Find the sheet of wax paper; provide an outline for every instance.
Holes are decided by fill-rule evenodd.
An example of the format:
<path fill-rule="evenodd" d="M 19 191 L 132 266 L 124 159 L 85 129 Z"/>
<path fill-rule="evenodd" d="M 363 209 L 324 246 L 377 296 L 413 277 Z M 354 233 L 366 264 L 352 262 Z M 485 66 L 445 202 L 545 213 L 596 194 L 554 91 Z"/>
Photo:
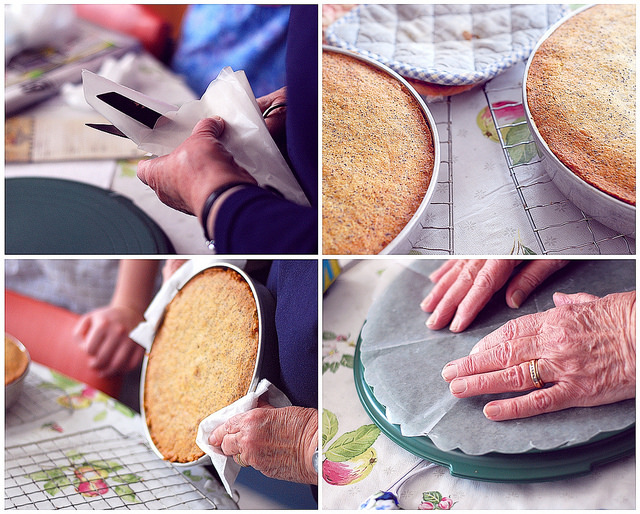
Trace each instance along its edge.
<path fill-rule="evenodd" d="M 635 289 L 635 266 L 633 260 L 608 260 L 574 261 L 550 278 L 517 310 L 507 308 L 504 289 L 496 294 L 468 329 L 459 334 L 452 333 L 447 328 L 437 331 L 428 330 L 424 324 L 428 316 L 418 306 L 433 286 L 427 276 L 444 261 L 418 260 L 401 272 L 371 306 L 362 332 L 361 353 L 365 381 L 373 388 L 376 399 L 385 407 L 388 420 L 400 426 L 404 436 L 427 435 L 438 448 L 447 451 L 458 449 L 469 455 L 481 455 L 489 452 L 520 453 L 533 449 L 546 450 L 582 443 L 602 433 L 624 429 L 635 423 L 635 399 L 627 400 L 609 405 L 586 408 L 573 408 L 523 419 L 499 422 L 489 421 L 482 413 L 483 406 L 492 399 L 509 397 L 516 394 L 486 395 L 463 399 L 454 398 L 441 375 L 441 370 L 448 361 L 467 355 L 475 343 L 510 319 L 531 313 L 544 311 L 553 307 L 552 294 L 556 291 L 567 293 L 587 292 L 598 296 Z"/>

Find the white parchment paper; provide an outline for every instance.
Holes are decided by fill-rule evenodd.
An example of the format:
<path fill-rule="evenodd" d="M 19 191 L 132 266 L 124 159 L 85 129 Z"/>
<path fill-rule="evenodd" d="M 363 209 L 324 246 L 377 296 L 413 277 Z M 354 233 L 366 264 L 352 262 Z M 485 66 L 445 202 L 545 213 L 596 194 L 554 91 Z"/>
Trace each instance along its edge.
<path fill-rule="evenodd" d="M 169 103 L 152 98 L 86 70 L 82 74 L 85 99 L 94 109 L 104 116 L 132 140 L 138 144 L 138 148 L 153 155 L 162 156 L 170 153 L 189 137 L 198 121 L 217 115 L 225 120 L 225 129 L 220 139 L 239 165 L 252 175 L 260 186 L 273 188 L 289 200 L 302 205 L 310 205 L 308 200 L 270 134 L 249 83 L 244 72 L 225 67 L 210 85 L 200 99 L 182 104 L 179 108 Z M 110 91 L 117 92 L 164 115 L 152 130 L 100 100 L 97 96 Z"/>
<path fill-rule="evenodd" d="M 458 400 L 449 391 L 448 385 L 441 377 L 442 367 L 451 360 L 466 355 L 477 341 L 512 318 L 553 308 L 552 294 L 556 291 L 568 293 L 587 292 L 600 296 L 635 289 L 635 266 L 632 260 L 611 260 L 575 261 L 548 280 L 517 311 L 507 308 L 504 298 L 504 290 L 497 293 L 468 329 L 458 335 L 447 330 L 431 331 L 424 326 L 428 316 L 418 306 L 433 286 L 427 276 L 440 265 L 443 261 L 419 260 L 397 273 L 390 284 L 371 306 L 362 332 L 361 358 L 365 371 L 365 381 L 373 388 L 376 399 L 385 406 L 387 419 L 401 427 L 404 436 L 427 435 L 437 447 L 445 451 L 459 449 L 468 454 L 479 455 L 491 452 L 518 453 L 534 449 L 545 450 L 586 442 L 598 434 L 624 429 L 635 422 L 635 399 L 598 407 L 570 409 L 519 420 L 492 422 L 483 417 L 482 408 L 490 399 L 509 395 L 488 395 Z"/>

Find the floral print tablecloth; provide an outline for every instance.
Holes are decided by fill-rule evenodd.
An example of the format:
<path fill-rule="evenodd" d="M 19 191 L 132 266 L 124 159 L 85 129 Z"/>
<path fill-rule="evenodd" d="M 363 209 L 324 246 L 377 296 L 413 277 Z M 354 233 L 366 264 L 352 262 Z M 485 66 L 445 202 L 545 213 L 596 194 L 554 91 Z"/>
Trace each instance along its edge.
<path fill-rule="evenodd" d="M 101 509 L 129 508 L 156 510 L 174 508 L 192 509 L 237 508 L 217 480 L 202 466 L 177 468 L 157 456 L 146 441 L 140 415 L 104 393 L 33 362 L 19 398 L 5 413 L 5 509 L 25 508 L 34 509 L 80 508 Z"/>
<path fill-rule="evenodd" d="M 404 268 L 402 261 L 371 259 L 340 262 L 343 269 L 325 293 L 323 302 L 322 395 L 322 509 L 357 509 L 367 499 L 380 491 L 396 490 L 403 509 L 437 510 L 492 509 L 589 509 L 612 508 L 635 509 L 635 457 L 628 457 L 598 468 L 589 475 L 556 482 L 521 484 L 488 483 L 453 477 L 446 468 L 439 466 L 426 466 L 403 484 L 396 483 L 419 463 L 420 459 L 397 445 L 385 436 L 370 419 L 360 403 L 354 384 L 353 365 L 356 342 L 372 301 Z"/>

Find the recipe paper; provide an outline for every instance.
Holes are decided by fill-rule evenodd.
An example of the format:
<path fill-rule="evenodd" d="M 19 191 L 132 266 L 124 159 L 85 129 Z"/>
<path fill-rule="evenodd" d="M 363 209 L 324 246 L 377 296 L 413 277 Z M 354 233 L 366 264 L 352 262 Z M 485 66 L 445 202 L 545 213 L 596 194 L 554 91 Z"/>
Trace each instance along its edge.
<path fill-rule="evenodd" d="M 463 399 L 454 398 L 441 375 L 442 367 L 451 360 L 465 356 L 480 339 L 513 318 L 554 308 L 552 294 L 557 291 L 568 293 L 586 292 L 599 296 L 635 289 L 635 265 L 633 260 L 608 260 L 574 261 L 551 277 L 531 295 L 519 310 L 510 309 L 506 304 L 504 288 L 495 295 L 466 331 L 455 335 L 446 328 L 434 332 L 424 325 L 429 316 L 418 307 L 433 286 L 427 276 L 444 261 L 420 260 L 399 272 L 387 288 L 374 302 L 369 311 L 361 335 L 361 355 L 366 383 L 373 389 L 375 398 L 386 407 L 388 421 L 400 425 L 403 436 L 428 436 L 437 447 L 446 451 L 457 449 L 471 455 L 479 455 L 494 451 L 502 453 L 521 453 L 532 449 L 547 450 L 584 442 L 601 433 L 625 429 L 635 422 L 635 400 L 631 399 L 609 405 L 586 408 L 574 408 L 523 419 L 498 422 L 488 420 L 482 412 L 483 406 L 492 399 L 509 397 L 515 394 L 487 395 Z"/>

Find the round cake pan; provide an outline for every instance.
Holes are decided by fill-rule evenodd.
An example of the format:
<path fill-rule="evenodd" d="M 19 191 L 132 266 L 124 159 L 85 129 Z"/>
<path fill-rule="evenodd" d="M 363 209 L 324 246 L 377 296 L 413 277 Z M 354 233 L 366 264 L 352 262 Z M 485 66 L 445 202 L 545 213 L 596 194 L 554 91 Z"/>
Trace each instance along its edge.
<path fill-rule="evenodd" d="M 586 6 L 571 13 L 555 24 L 543 35 L 534 48 L 528 60 L 525 68 L 522 92 L 525 115 L 534 140 L 544 155 L 543 162 L 547 173 L 554 184 L 567 198 L 571 202 L 583 212 L 616 232 L 635 238 L 636 222 L 636 207 L 607 194 L 586 182 L 573 173 L 551 150 L 540 134 L 528 107 L 527 88 L 527 81 L 531 64 L 540 46 L 553 32 L 570 18 L 579 14 L 592 6 Z"/>
<path fill-rule="evenodd" d="M 429 185 L 421 203 L 411 219 L 392 241 L 382 250 L 379 254 L 408 254 L 412 249 L 411 236 L 418 225 L 428 207 L 437 184 L 440 161 L 440 142 L 435 121 L 428 107 L 423 99 L 410 83 L 399 74 L 385 65 L 373 59 L 346 49 L 324 45 L 323 50 L 344 54 L 366 63 L 390 76 L 402 84 L 405 88 L 417 102 L 426 121 L 431 131 L 434 149 L 434 162 Z"/>
<path fill-rule="evenodd" d="M 272 347 L 277 338 L 275 327 L 275 301 L 269 290 L 263 285 L 255 281 L 242 270 L 236 266 L 226 263 L 217 263 L 205 269 L 218 268 L 230 269 L 238 273 L 249 285 L 256 303 L 258 318 L 258 348 L 252 381 L 246 393 L 255 391 L 261 378 L 261 367 L 265 347 Z M 155 444 L 148 429 L 144 406 L 144 396 L 146 372 L 151 346 L 144 356 L 140 387 L 140 403 L 141 415 L 145 434 L 152 450 L 159 458 L 166 460 Z M 189 467 L 197 464 L 210 463 L 210 458 L 206 454 L 193 461 L 189 462 L 171 462 L 178 467 Z M 194 276 L 203 271 L 199 270 Z"/>
<path fill-rule="evenodd" d="M 14 337 L 5 333 L 5 337 L 18 347 L 27 357 L 27 365 L 23 373 L 16 379 L 5 386 L 5 411 L 11 408 L 17 401 L 22 393 L 24 381 L 30 369 L 31 359 L 27 348 L 19 341 Z"/>

